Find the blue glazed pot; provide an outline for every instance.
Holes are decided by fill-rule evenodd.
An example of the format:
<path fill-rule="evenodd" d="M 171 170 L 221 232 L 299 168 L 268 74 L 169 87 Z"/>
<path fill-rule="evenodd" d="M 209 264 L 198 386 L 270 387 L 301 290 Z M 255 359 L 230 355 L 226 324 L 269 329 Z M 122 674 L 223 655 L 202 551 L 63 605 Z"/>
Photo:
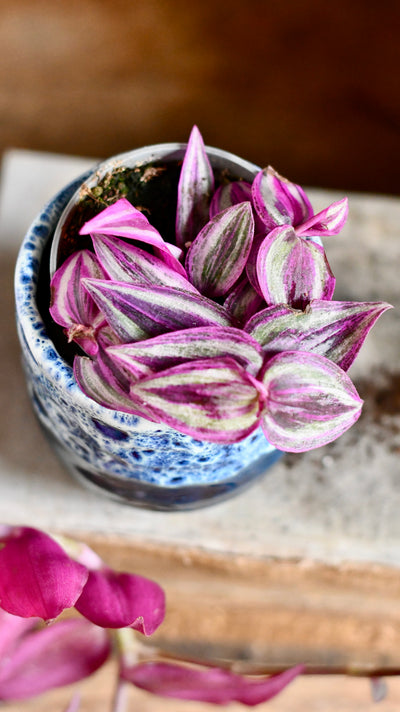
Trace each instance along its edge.
<path fill-rule="evenodd" d="M 238 444 L 226 445 L 198 441 L 171 428 L 125 413 L 111 410 L 97 404 L 82 393 L 74 378 L 71 365 L 60 355 L 48 316 L 49 253 L 56 227 L 79 198 L 82 182 L 92 185 L 106 171 L 125 160 L 130 167 L 151 160 L 176 161 L 183 158 L 184 146 L 179 144 L 163 144 L 120 155 L 100 165 L 95 174 L 82 176 L 66 187 L 49 202 L 31 226 L 22 244 L 16 265 L 15 282 L 17 324 L 28 388 L 35 412 L 50 442 L 69 471 L 82 482 L 127 503 L 154 509 L 167 510 L 191 509 L 217 501 L 240 490 L 262 474 L 277 460 L 281 453 L 268 443 L 260 429 Z M 237 177 L 252 180 L 258 168 L 218 149 L 206 149 L 214 169 L 229 170 Z"/>

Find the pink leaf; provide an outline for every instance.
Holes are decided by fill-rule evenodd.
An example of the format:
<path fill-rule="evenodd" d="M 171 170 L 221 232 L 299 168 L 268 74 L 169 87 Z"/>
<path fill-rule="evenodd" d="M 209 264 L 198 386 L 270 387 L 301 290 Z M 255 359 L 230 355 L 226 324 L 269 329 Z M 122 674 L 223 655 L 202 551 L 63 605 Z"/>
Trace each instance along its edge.
<path fill-rule="evenodd" d="M 188 242 L 192 242 L 198 233 L 208 220 L 210 199 L 214 189 L 214 178 L 212 168 L 206 153 L 203 140 L 198 128 L 194 126 L 191 132 L 182 166 L 178 187 L 178 196 L 176 218 L 176 241 L 178 246 L 183 248 Z"/>
<path fill-rule="evenodd" d="M 69 558 L 62 549 L 52 538 L 36 529 L 20 527 L 14 527 L 11 533 L 2 539 L 3 546 L 0 550 L 0 604 L 3 609 L 14 615 L 25 617 L 39 617 L 45 620 L 50 620 L 58 616 L 64 609 L 72 607 L 79 596 L 87 580 L 88 573 L 85 567 Z"/>
<path fill-rule="evenodd" d="M 163 620 L 165 615 L 165 597 L 162 588 L 156 583 L 144 577 L 127 573 L 118 573 L 106 568 L 95 571 L 90 571 L 87 583 L 75 606 L 78 611 L 93 623 L 102 627 L 113 628 L 131 627 L 149 636 L 156 630 Z"/>
<path fill-rule="evenodd" d="M 55 322 L 66 328 L 69 341 L 75 340 L 83 349 L 87 353 L 92 355 L 97 352 L 96 331 L 104 321 L 103 317 L 95 303 L 82 285 L 82 278 L 89 277 L 103 279 L 105 274 L 95 255 L 88 250 L 81 250 L 71 255 L 57 270 L 51 281 L 51 296 L 50 313 Z"/>
<path fill-rule="evenodd" d="M 327 357 L 346 371 L 354 361 L 368 333 L 380 315 L 391 307 L 385 302 L 344 302 L 320 300 L 313 300 L 304 311 L 293 309 L 284 305 L 275 305 L 259 312 L 250 319 L 245 326 L 245 330 L 257 340 L 269 356 L 285 351 L 297 350 L 308 351 Z"/>
<path fill-rule="evenodd" d="M 196 288 L 179 272 L 172 268 L 162 260 L 132 244 L 114 237 L 108 237 L 103 235 L 93 234 L 92 239 L 97 257 L 103 268 L 111 280 L 141 285 L 162 286 L 189 291 L 198 293 Z"/>
<path fill-rule="evenodd" d="M 97 234 L 117 236 L 133 239 L 154 246 L 157 255 L 173 269 L 186 276 L 184 269 L 179 261 L 182 251 L 174 245 L 165 242 L 157 230 L 149 223 L 148 219 L 127 200 L 123 198 L 107 208 L 86 223 L 80 230 L 80 234 Z"/>
<path fill-rule="evenodd" d="M 109 324 L 118 336 L 122 342 L 129 343 L 170 331 L 198 326 L 213 325 L 229 325 L 229 317 L 225 309 L 206 297 L 201 295 L 163 287 L 141 287 L 124 283 L 98 280 L 84 280 L 84 284 L 104 314 Z"/>
<path fill-rule="evenodd" d="M 215 192 L 210 203 L 210 218 L 214 218 L 213 217 L 227 208 L 240 203 L 252 200 L 251 191 L 251 185 L 244 181 L 234 181 L 220 186 Z"/>
<path fill-rule="evenodd" d="M 89 676 L 103 664 L 109 656 L 111 646 L 108 633 L 84 620 L 69 619 L 55 623 L 41 630 L 30 633 L 23 638 L 10 657 L 3 658 L 0 664 L 0 701 L 27 699 L 51 689 L 73 683 Z"/>
<path fill-rule="evenodd" d="M 113 373 L 109 371 L 105 374 L 104 367 L 100 364 L 99 359 L 93 362 L 90 358 L 76 356 L 74 360 L 74 375 L 77 382 L 82 391 L 96 402 L 105 407 L 115 410 L 141 416 L 151 420 L 153 419 L 145 406 L 134 402 L 130 395 L 121 386 L 118 380 Z"/>
<path fill-rule="evenodd" d="M 258 173 L 253 182 L 252 187 L 253 204 L 259 216 L 265 225 L 267 232 L 280 225 L 291 225 L 296 226 L 303 223 L 314 213 L 310 202 L 302 188 L 279 175 L 271 166 Z"/>
<path fill-rule="evenodd" d="M 149 376 L 153 372 L 158 372 L 185 362 L 202 358 L 231 356 L 250 373 L 256 377 L 262 366 L 263 362 L 263 351 L 257 342 L 241 330 L 231 327 L 208 326 L 182 330 L 161 335 L 144 341 L 107 348 L 108 355 L 126 370 L 131 372 L 136 381 L 146 375 L 146 368 Z"/>
<path fill-rule="evenodd" d="M 277 355 L 267 362 L 263 379 L 265 390 L 265 399 L 261 425 L 269 442 L 279 449 L 290 452 L 303 452 L 326 444 L 334 440 L 347 430 L 358 418 L 361 412 L 362 402 L 355 388 L 347 374 L 331 361 L 324 357 L 302 351 L 288 351 Z"/>
<path fill-rule="evenodd" d="M 188 362 L 161 372 L 137 382 L 131 389 L 132 396 L 150 408 L 154 417 L 179 431 L 198 439 L 214 442 L 229 443 L 237 442 L 251 433 L 258 427 L 260 406 L 257 381 L 233 359 L 228 357 L 202 359 Z"/>
<path fill-rule="evenodd" d="M 232 317 L 236 323 L 242 326 L 257 312 L 265 305 L 264 299 L 259 294 L 245 276 L 234 286 L 232 290 L 227 296 L 224 302 L 224 307 Z"/>
<path fill-rule="evenodd" d="M 214 704 L 225 705 L 231 702 L 238 702 L 248 706 L 254 706 L 271 699 L 278 694 L 304 670 L 301 665 L 269 677 L 246 677 L 218 668 L 201 668 L 165 663 L 143 663 L 138 665 L 123 668 L 122 677 L 140 688 L 161 696 L 197 701 Z"/>
<path fill-rule="evenodd" d="M 310 236 L 329 236 L 338 234 L 342 229 L 346 222 L 348 214 L 348 198 L 343 199 L 333 203 L 327 208 L 309 218 L 307 221 L 296 227 L 296 234 L 303 237 Z"/>
<path fill-rule="evenodd" d="M 254 232 L 254 221 L 250 202 L 244 202 L 227 208 L 223 212 L 219 213 L 206 224 L 194 240 L 187 254 L 186 261 L 186 269 L 190 279 L 200 292 L 211 298 L 215 298 L 226 294 L 239 278 L 245 266 L 251 248 Z"/>
<path fill-rule="evenodd" d="M 268 234 L 260 246 L 257 258 L 257 274 L 259 284 L 267 304 L 286 304 L 294 308 L 303 309 L 312 299 L 331 299 L 335 285 L 335 279 L 332 273 L 323 248 L 312 241 L 298 237 L 292 227 L 278 227 Z"/>

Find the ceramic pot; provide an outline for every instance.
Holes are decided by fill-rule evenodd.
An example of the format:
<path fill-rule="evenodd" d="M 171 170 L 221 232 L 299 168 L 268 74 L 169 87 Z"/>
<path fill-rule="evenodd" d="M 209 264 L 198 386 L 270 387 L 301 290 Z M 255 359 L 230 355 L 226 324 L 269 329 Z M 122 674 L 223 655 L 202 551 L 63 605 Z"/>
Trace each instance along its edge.
<path fill-rule="evenodd" d="M 66 467 L 78 479 L 97 490 L 134 505 L 163 510 L 190 509 L 211 503 L 239 491 L 266 471 L 282 454 L 268 443 L 260 429 L 238 444 L 226 445 L 198 441 L 171 428 L 125 413 L 111 410 L 99 405 L 84 395 L 75 381 L 64 338 L 49 316 L 49 254 L 57 226 L 65 226 L 87 188 L 96 185 L 117 166 L 141 167 L 160 162 L 176 169 L 183 157 L 185 146 L 180 144 L 161 144 L 123 154 L 99 165 L 94 173 L 80 177 L 62 190 L 48 203 L 29 229 L 20 249 L 16 267 L 15 282 L 17 324 L 28 388 L 35 412 L 48 438 Z M 206 148 L 215 172 L 229 173 L 233 178 L 252 180 L 258 168 L 228 153 L 216 149 Z M 59 260 L 60 246 L 53 250 L 53 261 Z M 58 227 L 57 236 L 64 231 Z M 176 184 L 170 189 L 176 191 Z"/>

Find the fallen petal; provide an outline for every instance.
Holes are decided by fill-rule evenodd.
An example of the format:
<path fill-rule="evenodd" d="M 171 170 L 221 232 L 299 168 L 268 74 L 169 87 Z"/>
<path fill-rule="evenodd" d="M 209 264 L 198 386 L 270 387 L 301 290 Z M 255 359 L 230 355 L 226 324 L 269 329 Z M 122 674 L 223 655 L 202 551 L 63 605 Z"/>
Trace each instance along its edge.
<path fill-rule="evenodd" d="M 23 617 L 37 617 L 47 620 L 55 619 L 64 609 L 72 607 L 79 596 L 87 580 L 88 574 L 86 567 L 70 559 L 63 550 L 51 537 L 36 529 L 24 527 L 14 527 L 10 535 L 1 539 L 2 545 L 0 549 L 0 607 L 12 614 Z"/>
<path fill-rule="evenodd" d="M 190 279 L 200 292 L 211 298 L 215 298 L 226 294 L 239 278 L 246 264 L 251 248 L 254 232 L 254 221 L 250 202 L 243 202 L 227 208 L 209 221 L 193 241 L 186 257 L 186 269 Z"/>
<path fill-rule="evenodd" d="M 146 635 L 151 635 L 163 621 L 165 614 L 165 596 L 161 587 L 153 581 L 144 577 L 127 573 L 118 573 L 106 568 L 102 570 L 90 571 L 88 580 L 82 593 L 75 605 L 76 609 L 86 618 L 97 625 L 106 628 L 118 628 L 131 627 Z"/>
<path fill-rule="evenodd" d="M 269 677 L 246 677 L 218 668 L 203 668 L 191 667 L 159 662 L 161 663 L 143 663 L 135 666 L 122 668 L 122 677 L 141 689 L 162 696 L 203 702 L 221 705 L 225 705 L 231 702 L 238 702 L 248 706 L 254 706 L 271 699 L 278 694 L 304 670 L 301 665 Z"/>
<path fill-rule="evenodd" d="M 334 440 L 346 431 L 358 418 L 361 412 L 362 402 L 355 388 L 347 374 L 330 360 L 322 356 L 302 351 L 289 351 L 277 355 L 267 362 L 263 379 L 266 395 L 261 424 L 268 441 L 280 450 L 291 452 L 303 452 L 326 444 Z"/>
<path fill-rule="evenodd" d="M 210 198 L 214 190 L 214 178 L 211 165 L 205 150 L 203 139 L 198 128 L 194 126 L 191 132 L 183 161 L 178 187 L 178 194 L 176 220 L 176 241 L 178 246 L 183 248 L 188 242 L 192 242 L 200 230 L 208 222 Z"/>
<path fill-rule="evenodd" d="M 0 668 L 1 666 L 1 661 L 6 659 L 11 656 L 14 649 L 19 645 L 20 641 L 26 634 L 37 626 L 38 622 L 42 620 L 38 618 L 23 618 L 19 616 L 13 615 L 0 608 Z"/>
<path fill-rule="evenodd" d="M 84 620 L 70 619 L 55 623 L 43 629 L 26 635 L 21 641 L 11 657 L 2 660 L 0 667 L 0 700 L 5 701 L 31 698 L 48 690 L 76 682 L 89 676 L 105 662 L 110 653 L 111 645 L 108 633 Z"/>

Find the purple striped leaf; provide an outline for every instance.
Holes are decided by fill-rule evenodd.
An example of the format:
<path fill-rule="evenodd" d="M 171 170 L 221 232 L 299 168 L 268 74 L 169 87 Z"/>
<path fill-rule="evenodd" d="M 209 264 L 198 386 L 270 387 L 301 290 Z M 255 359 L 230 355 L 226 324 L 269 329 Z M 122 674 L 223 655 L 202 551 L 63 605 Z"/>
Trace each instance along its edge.
<path fill-rule="evenodd" d="M 187 666 L 161 662 L 146 662 L 135 665 L 122 665 L 121 677 L 138 687 L 154 694 L 170 698 L 198 701 L 218 705 L 226 705 L 232 702 L 238 702 L 247 706 L 254 706 L 271 699 L 277 695 L 303 671 L 303 666 L 297 666 L 280 673 L 267 677 L 256 676 L 246 677 L 224 669 L 212 667 Z"/>
<path fill-rule="evenodd" d="M 267 362 L 263 379 L 265 395 L 261 424 L 268 441 L 280 450 L 291 452 L 301 452 L 322 446 L 334 440 L 351 427 L 361 414 L 362 401 L 348 375 L 334 363 L 325 357 L 301 351 L 288 351 L 277 355 Z"/>
<path fill-rule="evenodd" d="M 136 383 L 132 386 L 131 393 L 149 407 L 158 419 L 173 428 L 196 439 L 222 443 L 236 443 L 253 432 L 258 427 L 260 407 L 257 381 L 231 358 L 212 358 L 193 361 L 168 369 Z"/>
<path fill-rule="evenodd" d="M 185 362 L 203 358 L 220 358 L 226 356 L 232 357 L 246 370 L 254 376 L 258 374 L 263 364 L 263 351 L 259 344 L 251 337 L 238 329 L 231 327 L 209 326 L 183 330 L 161 335 L 145 341 L 111 347 L 106 352 L 122 367 L 133 371 L 133 375 L 137 377 L 138 370 L 146 368 L 152 372 L 158 372 Z"/>
<path fill-rule="evenodd" d="M 93 233 L 92 240 L 97 257 L 103 269 L 111 280 L 146 286 L 164 286 L 176 289 L 180 289 L 197 293 L 196 289 L 181 273 L 173 269 L 165 262 L 132 244 L 114 237 L 109 237 Z"/>
<path fill-rule="evenodd" d="M 227 208 L 210 220 L 193 241 L 186 258 L 186 269 L 190 280 L 199 290 L 210 298 L 214 298 L 225 295 L 238 279 L 242 273 L 247 261 L 251 248 L 254 232 L 254 222 L 251 205 L 248 201 Z"/>
<path fill-rule="evenodd" d="M 269 231 L 278 226 L 285 225 L 297 226 L 303 223 L 314 213 L 310 202 L 302 188 L 279 175 L 271 166 L 258 173 L 253 182 L 252 187 L 253 204 L 257 213 Z"/>
<path fill-rule="evenodd" d="M 78 385 L 85 395 L 101 405 L 110 409 L 125 412 L 143 417 L 152 420 L 152 416 L 143 404 L 135 403 L 129 395 L 121 386 L 113 371 L 110 369 L 105 378 L 104 371 L 99 365 L 99 360 L 94 361 L 86 357 L 76 356 L 74 360 L 74 375 Z"/>
<path fill-rule="evenodd" d="M 51 281 L 51 292 L 50 313 L 55 322 L 64 327 L 69 341 L 75 340 L 85 352 L 93 356 L 97 351 L 96 331 L 105 320 L 95 303 L 83 286 L 81 280 L 85 278 L 104 278 L 105 274 L 95 255 L 88 250 L 81 250 L 71 255 L 56 271 Z"/>
<path fill-rule="evenodd" d="M 121 628 L 130 627 L 146 635 L 152 635 L 165 618 L 165 596 L 162 588 L 155 582 L 145 577 L 124 572 L 116 572 L 107 568 L 90 571 L 87 583 L 80 597 L 74 607 L 86 618 L 96 625 L 105 628 Z"/>
<path fill-rule="evenodd" d="M 229 183 L 222 185 L 215 191 L 210 204 L 209 216 L 212 218 L 227 208 L 243 202 L 251 202 L 252 198 L 251 189 L 251 184 L 244 181 L 234 181 Z"/>
<path fill-rule="evenodd" d="M 303 237 L 322 236 L 329 236 L 338 234 L 345 225 L 348 215 L 348 198 L 343 199 L 333 203 L 325 209 L 313 216 L 300 225 L 296 227 L 296 234 Z"/>
<path fill-rule="evenodd" d="M 249 281 L 256 293 L 264 300 L 261 288 L 258 280 L 257 269 L 257 259 L 260 247 L 264 240 L 266 236 L 265 232 L 257 232 L 254 237 L 252 245 L 246 265 L 246 275 Z"/>
<path fill-rule="evenodd" d="M 196 236 L 209 219 L 209 207 L 211 196 L 214 190 L 214 178 L 212 168 L 206 153 L 203 140 L 198 128 L 194 126 L 191 132 L 183 161 L 178 187 L 178 194 L 176 218 L 176 241 L 178 246 L 182 248 L 193 241 Z"/>
<path fill-rule="evenodd" d="M 236 284 L 226 298 L 224 302 L 224 306 L 235 322 L 242 326 L 258 311 L 265 305 L 263 297 L 261 297 L 246 277 Z"/>
<path fill-rule="evenodd" d="M 57 622 L 42 629 L 29 633 L 21 639 L 12 654 L 2 659 L 0 663 L 0 701 L 28 699 L 52 689 L 79 681 L 89 676 L 104 664 L 111 652 L 111 642 L 108 632 L 82 619 L 70 619 Z"/>
<path fill-rule="evenodd" d="M 139 211 L 127 199 L 123 198 L 106 208 L 100 213 L 84 224 L 78 234 L 101 234 L 127 238 L 143 242 L 153 247 L 157 256 L 173 269 L 186 277 L 184 269 L 179 260 L 183 252 L 175 245 L 165 242 L 161 235 L 150 223 L 144 214 Z"/>
<path fill-rule="evenodd" d="M 275 305 L 260 312 L 251 318 L 244 329 L 259 342 L 269 357 L 280 352 L 294 350 L 309 351 L 326 357 L 333 361 L 345 371 L 349 369 L 357 355 L 368 333 L 380 315 L 392 306 L 383 302 L 361 302 L 313 300 L 304 311 L 292 309 L 284 305 Z"/>
<path fill-rule="evenodd" d="M 203 296 L 164 287 L 141 287 L 124 283 L 89 279 L 84 280 L 84 284 L 102 312 L 113 330 L 123 342 L 137 341 L 166 332 L 198 326 L 213 325 L 229 326 L 229 318 L 225 309 Z"/>
<path fill-rule="evenodd" d="M 257 271 L 258 281 L 267 305 L 278 304 L 286 304 L 294 308 L 304 309 L 312 299 L 331 299 L 335 285 L 335 279 L 332 273 L 323 248 L 311 240 L 306 240 L 297 236 L 292 227 L 278 227 L 268 234 L 259 248 L 257 259 Z"/>

